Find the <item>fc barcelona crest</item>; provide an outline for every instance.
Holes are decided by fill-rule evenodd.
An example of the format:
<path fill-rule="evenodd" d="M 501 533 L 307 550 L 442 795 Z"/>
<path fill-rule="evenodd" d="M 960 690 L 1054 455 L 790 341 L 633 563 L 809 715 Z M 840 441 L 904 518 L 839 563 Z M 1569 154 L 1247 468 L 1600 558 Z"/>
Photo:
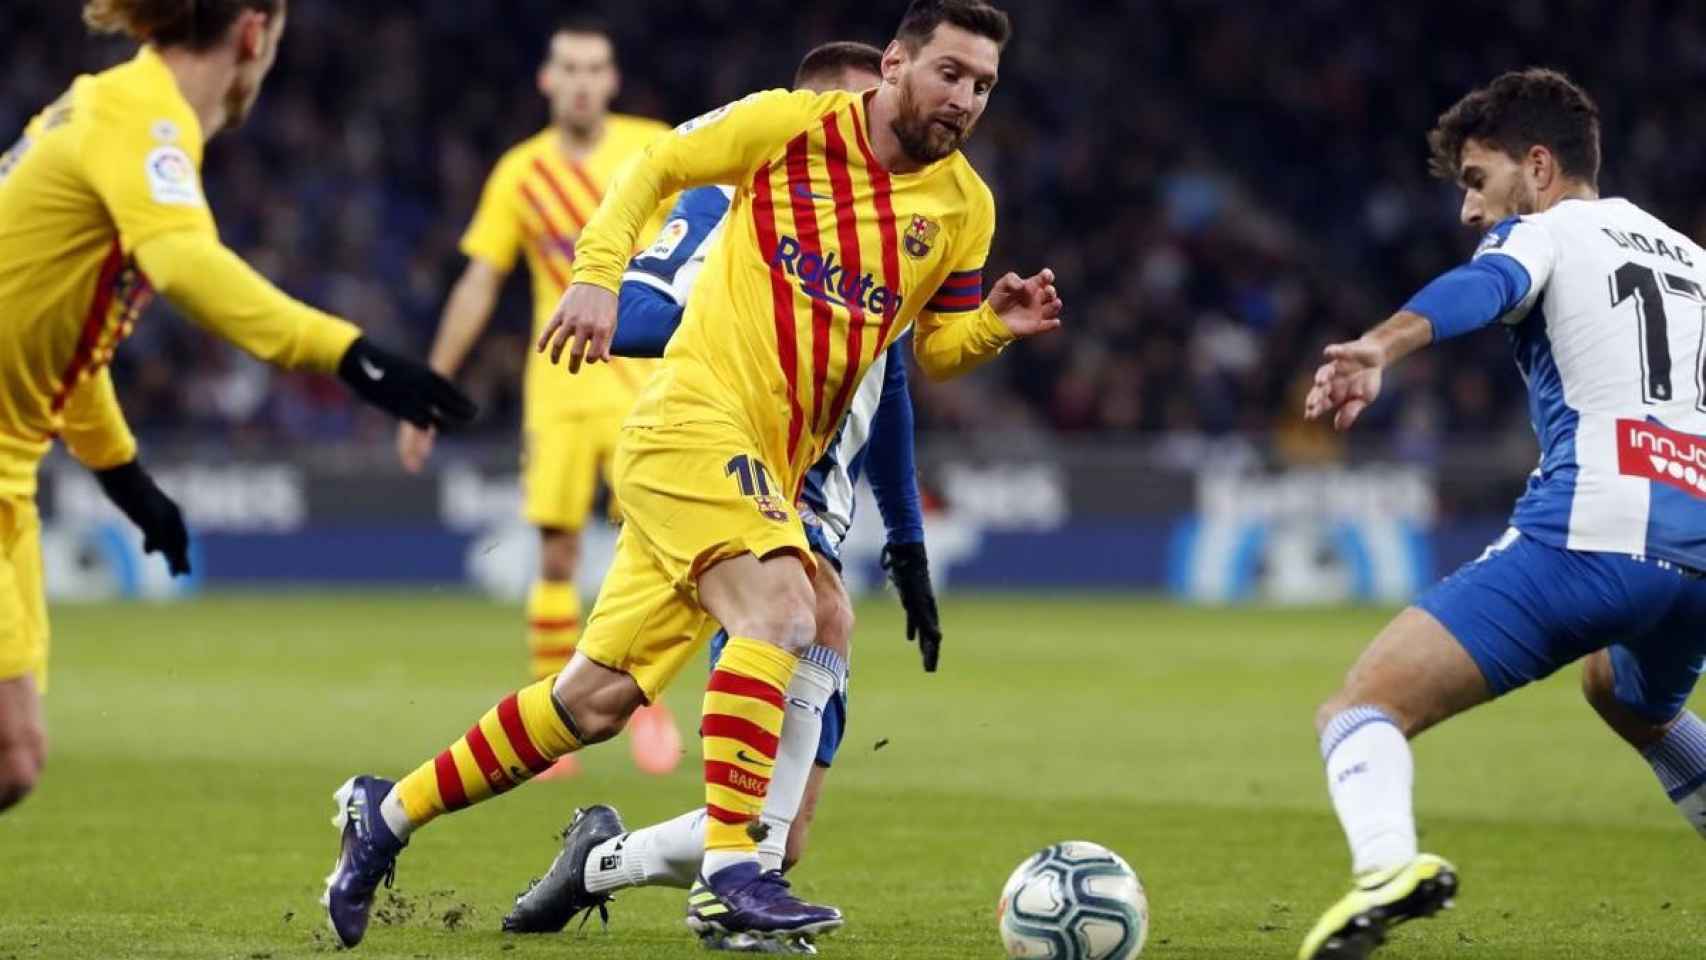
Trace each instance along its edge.
<path fill-rule="evenodd" d="M 939 223 L 924 216 L 914 214 L 906 230 L 903 241 L 904 249 L 909 256 L 915 259 L 921 259 L 927 256 L 930 252 L 940 229 Z"/>

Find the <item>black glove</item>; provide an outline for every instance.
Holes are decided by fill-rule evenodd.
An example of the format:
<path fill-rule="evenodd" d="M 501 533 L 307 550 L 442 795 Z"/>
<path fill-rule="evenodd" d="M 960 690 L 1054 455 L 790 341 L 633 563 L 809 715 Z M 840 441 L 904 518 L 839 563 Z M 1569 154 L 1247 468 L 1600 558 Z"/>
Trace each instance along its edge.
<path fill-rule="evenodd" d="M 121 466 L 94 472 L 106 496 L 144 533 L 144 553 L 161 552 L 173 576 L 187 575 L 191 570 L 188 554 L 188 534 L 179 506 L 155 485 L 153 478 L 138 463 L 134 460 Z"/>
<path fill-rule="evenodd" d="M 337 374 L 355 393 L 368 403 L 418 427 L 445 429 L 466 425 L 477 412 L 476 406 L 451 383 L 422 364 L 391 353 L 362 336 L 352 344 L 340 361 Z"/>
<path fill-rule="evenodd" d="M 936 603 L 924 543 L 888 543 L 881 553 L 881 564 L 898 591 L 906 616 L 907 639 L 918 643 L 925 672 L 936 672 L 942 636 Z"/>

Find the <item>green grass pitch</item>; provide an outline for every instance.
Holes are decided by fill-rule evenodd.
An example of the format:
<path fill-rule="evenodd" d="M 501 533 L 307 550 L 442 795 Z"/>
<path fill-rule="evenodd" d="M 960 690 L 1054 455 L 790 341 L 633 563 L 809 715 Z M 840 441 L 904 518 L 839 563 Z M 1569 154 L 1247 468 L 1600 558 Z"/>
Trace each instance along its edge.
<path fill-rule="evenodd" d="M 861 606 L 849 739 L 827 789 L 810 857 L 795 877 L 804 894 L 842 906 L 850 922 L 821 952 L 843 958 L 1000 958 L 992 914 L 1000 885 L 1016 862 L 1048 841 L 1087 838 L 1119 850 L 1143 875 L 1154 912 L 1148 958 L 1290 957 L 1306 927 L 1346 882 L 1346 851 L 1327 802 L 1310 723 L 1314 706 L 1385 617 L 1377 610 L 1207 611 L 1112 598 L 955 598 L 943 604 L 948 639 L 939 675 L 923 675 L 888 598 Z M 188 605 L 58 608 L 49 717 L 52 754 L 43 788 L 0 822 L 0 959 L 169 957 L 280 960 L 334 952 L 316 897 L 334 854 L 331 791 L 353 772 L 399 774 L 444 746 L 521 678 L 520 612 L 458 595 L 214 596 Z M 1706 935 L 1700 849 L 1638 757 L 1615 740 L 1580 700 L 1574 671 L 1433 731 L 1417 744 L 1418 805 L 1424 848 L 1455 859 L 1465 884 L 1457 910 L 1399 931 L 1383 958 L 1667 958 L 1696 956 Z M 682 893 L 650 890 L 620 897 L 609 930 L 517 939 L 496 930 L 511 896 L 551 860 L 555 834 L 577 803 L 613 801 L 636 827 L 699 802 L 695 742 L 688 761 L 666 779 L 635 773 L 622 740 L 587 753 L 580 778 L 540 784 L 434 824 L 400 860 L 396 894 L 357 955 L 369 958 L 683 958 L 704 956 L 681 924 Z M 702 667 L 682 676 L 669 701 L 688 727 L 696 715 Z"/>

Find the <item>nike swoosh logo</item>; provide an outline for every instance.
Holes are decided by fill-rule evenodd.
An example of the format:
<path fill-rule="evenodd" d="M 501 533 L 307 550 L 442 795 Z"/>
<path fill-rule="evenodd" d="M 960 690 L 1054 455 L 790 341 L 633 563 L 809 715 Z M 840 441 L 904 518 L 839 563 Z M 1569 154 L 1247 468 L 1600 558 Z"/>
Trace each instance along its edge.
<path fill-rule="evenodd" d="M 834 200 L 833 196 L 814 192 L 805 187 L 797 184 L 792 190 L 793 195 L 798 198 L 807 200 L 828 201 Z"/>
<path fill-rule="evenodd" d="M 359 359 L 359 364 L 363 372 L 373 381 L 380 381 L 384 378 L 386 371 L 374 364 L 367 358 L 363 357 Z"/>
<path fill-rule="evenodd" d="M 744 762 L 756 766 L 768 768 L 775 766 L 772 762 L 767 762 L 761 759 L 749 756 L 744 750 L 737 750 L 736 758 Z"/>

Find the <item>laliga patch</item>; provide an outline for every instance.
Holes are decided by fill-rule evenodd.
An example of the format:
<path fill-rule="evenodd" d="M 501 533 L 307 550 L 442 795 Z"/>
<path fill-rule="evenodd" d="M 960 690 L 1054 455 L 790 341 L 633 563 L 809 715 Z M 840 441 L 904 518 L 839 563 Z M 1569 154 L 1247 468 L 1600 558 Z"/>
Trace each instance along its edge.
<path fill-rule="evenodd" d="M 688 220 L 677 218 L 668 222 L 652 245 L 639 255 L 639 259 L 654 258 L 652 259 L 668 260 L 674 255 L 689 232 Z"/>
<path fill-rule="evenodd" d="M 1668 429 L 1655 423 L 1622 418 L 1617 423 L 1617 441 L 1620 473 L 1668 485 L 1699 498 L 1706 498 L 1706 439 Z"/>
<path fill-rule="evenodd" d="M 204 203 L 199 187 L 196 169 L 188 156 L 181 148 L 174 146 L 162 146 L 149 153 L 145 162 L 145 173 L 153 200 L 158 203 L 173 205 L 200 206 Z"/>

